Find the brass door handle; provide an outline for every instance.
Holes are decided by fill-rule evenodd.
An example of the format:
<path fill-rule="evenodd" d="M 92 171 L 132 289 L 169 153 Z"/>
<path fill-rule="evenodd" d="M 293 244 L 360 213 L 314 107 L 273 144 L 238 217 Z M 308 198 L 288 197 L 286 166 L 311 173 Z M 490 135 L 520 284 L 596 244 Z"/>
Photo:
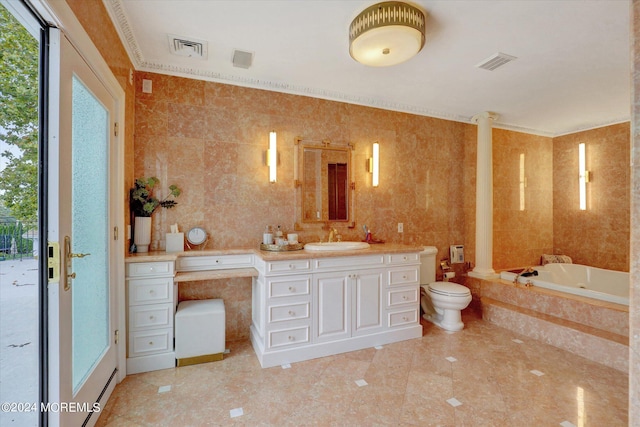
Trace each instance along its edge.
<path fill-rule="evenodd" d="M 88 253 L 70 253 L 69 256 L 71 258 L 83 258 L 92 254 Z"/>
<path fill-rule="evenodd" d="M 65 262 L 62 265 L 64 270 L 62 276 L 62 277 L 66 278 L 64 285 L 64 290 L 66 291 L 71 290 L 72 280 L 76 278 L 76 273 L 74 272 L 69 273 L 72 268 L 72 258 L 83 258 L 90 255 L 90 253 L 71 253 L 71 239 L 69 236 L 65 236 L 64 241 L 64 249 L 63 254 Z"/>

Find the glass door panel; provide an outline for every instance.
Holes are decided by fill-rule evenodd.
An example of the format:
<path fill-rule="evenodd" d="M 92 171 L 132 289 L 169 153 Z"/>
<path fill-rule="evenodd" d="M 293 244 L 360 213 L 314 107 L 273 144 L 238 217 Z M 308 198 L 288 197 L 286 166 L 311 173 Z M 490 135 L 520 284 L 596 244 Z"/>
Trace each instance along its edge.
<path fill-rule="evenodd" d="M 72 235 L 71 271 L 76 275 L 73 279 L 72 306 L 72 343 L 73 387 L 74 395 L 108 348 L 110 332 L 109 315 L 109 281 L 108 268 L 109 216 L 108 212 L 109 176 L 108 170 L 109 148 L 109 112 L 82 82 L 78 77 L 74 75 L 72 86 Z"/>

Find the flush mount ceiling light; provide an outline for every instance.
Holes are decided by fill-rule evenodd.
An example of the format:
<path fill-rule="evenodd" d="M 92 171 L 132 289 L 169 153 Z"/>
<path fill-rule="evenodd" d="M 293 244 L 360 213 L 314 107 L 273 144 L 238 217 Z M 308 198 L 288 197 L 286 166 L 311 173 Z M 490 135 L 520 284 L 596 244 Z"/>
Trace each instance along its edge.
<path fill-rule="evenodd" d="M 352 22 L 349 28 L 350 48 L 350 55 L 357 61 L 365 65 L 381 67 L 394 65 L 404 62 L 416 55 L 423 48 L 425 41 L 425 14 L 417 8 L 405 3 L 392 1 L 379 3 L 369 7 L 360 13 Z"/>

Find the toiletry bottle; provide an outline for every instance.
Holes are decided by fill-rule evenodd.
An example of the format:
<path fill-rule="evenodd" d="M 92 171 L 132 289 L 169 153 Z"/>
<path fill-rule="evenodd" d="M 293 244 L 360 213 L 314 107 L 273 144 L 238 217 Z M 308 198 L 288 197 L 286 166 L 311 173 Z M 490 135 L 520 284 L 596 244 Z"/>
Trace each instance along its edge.
<path fill-rule="evenodd" d="M 263 244 L 268 245 L 273 244 L 273 235 L 271 231 L 271 227 L 267 225 L 263 234 Z"/>
<path fill-rule="evenodd" d="M 281 238 L 283 237 L 283 233 L 280 225 L 278 225 L 276 230 L 275 233 L 275 237 L 277 238 Z"/>

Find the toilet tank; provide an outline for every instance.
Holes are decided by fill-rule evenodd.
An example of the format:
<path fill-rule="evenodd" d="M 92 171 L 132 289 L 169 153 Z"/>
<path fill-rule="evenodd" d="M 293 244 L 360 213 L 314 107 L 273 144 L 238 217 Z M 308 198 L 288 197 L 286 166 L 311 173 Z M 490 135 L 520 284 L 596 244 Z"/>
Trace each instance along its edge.
<path fill-rule="evenodd" d="M 420 284 L 422 285 L 431 283 L 436 281 L 436 262 L 437 248 L 433 246 L 425 246 L 423 251 L 420 254 L 420 259 L 421 263 L 420 270 Z"/>

